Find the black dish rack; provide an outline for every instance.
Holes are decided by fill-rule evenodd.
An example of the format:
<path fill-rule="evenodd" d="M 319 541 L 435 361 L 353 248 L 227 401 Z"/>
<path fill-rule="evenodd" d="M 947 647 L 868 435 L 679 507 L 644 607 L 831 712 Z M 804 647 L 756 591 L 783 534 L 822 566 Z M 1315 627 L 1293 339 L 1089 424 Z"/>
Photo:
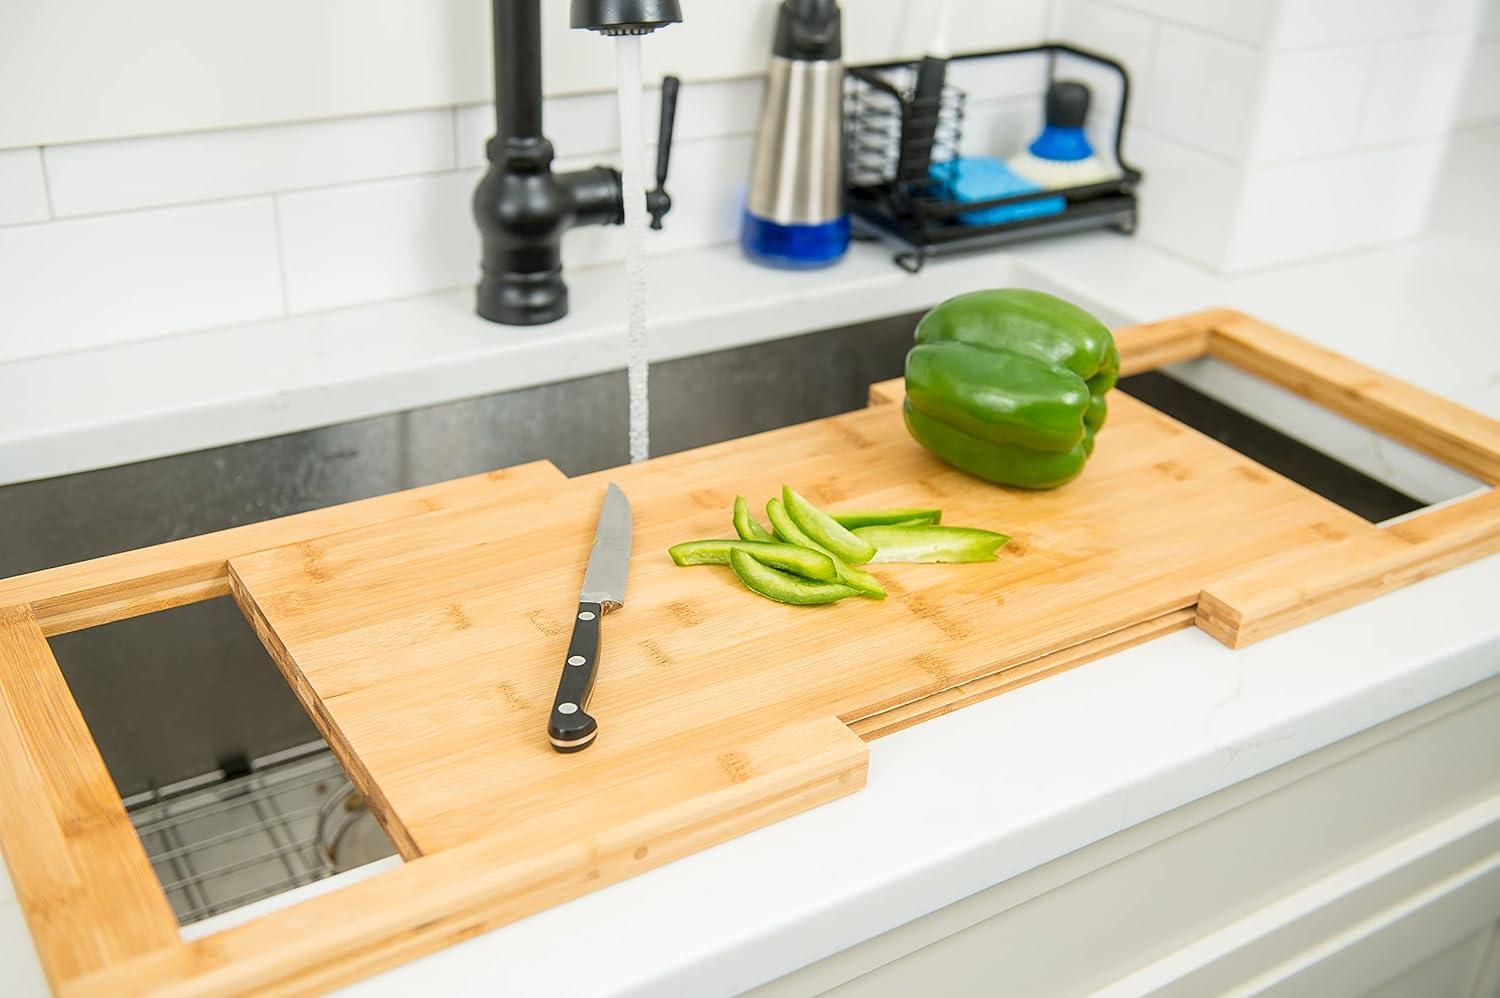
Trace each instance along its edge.
<path fill-rule="evenodd" d="M 960 201 L 947 196 L 943 185 L 933 180 L 928 167 L 956 158 L 962 136 L 966 96 L 959 88 L 946 84 L 938 97 L 915 97 L 918 63 L 896 62 L 848 67 L 845 86 L 846 202 L 857 236 L 882 238 L 896 246 L 895 263 L 913 273 L 920 270 L 928 258 L 977 250 L 1039 236 L 1097 228 L 1110 228 L 1129 234 L 1136 228 L 1138 209 L 1135 189 L 1143 175 L 1123 159 L 1121 145 L 1130 88 L 1127 70 L 1110 58 L 1058 42 L 1029 47 L 952 55 L 947 62 L 1045 55 L 1048 83 L 1056 78 L 1059 55 L 1102 66 L 1118 75 L 1120 86 L 1112 152 L 1121 175 L 1105 182 L 1005 196 L 981 201 Z M 996 207 L 1061 196 L 1067 201 L 1060 213 L 982 225 L 962 223 L 957 216 Z"/>

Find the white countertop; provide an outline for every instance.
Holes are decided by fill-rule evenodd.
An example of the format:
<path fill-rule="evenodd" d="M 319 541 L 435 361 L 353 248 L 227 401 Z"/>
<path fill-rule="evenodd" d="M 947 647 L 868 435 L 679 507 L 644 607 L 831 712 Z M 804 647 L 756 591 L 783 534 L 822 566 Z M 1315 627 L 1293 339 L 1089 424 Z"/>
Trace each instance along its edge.
<path fill-rule="evenodd" d="M 1499 557 L 1490 557 L 1235 653 L 1196 630 L 1177 633 L 879 740 L 873 746 L 865 790 L 353 985 L 358 994 L 541 992 L 568 966 L 570 994 L 730 994 L 789 972 L 1125 828 L 1500 673 Z M 1500 272 L 1500 206 L 1476 213 L 1486 179 L 1500 173 L 1500 127 L 1460 133 L 1459 157 L 1429 234 L 1406 245 L 1227 280 L 1110 233 L 1069 238 L 934 264 L 916 278 L 894 269 L 881 249 L 860 246 L 833 272 L 790 275 L 751 269 L 728 248 L 653 260 L 653 355 L 677 356 L 917 309 L 958 291 L 1012 282 L 1058 290 L 1098 307 L 1111 322 L 1149 319 L 1216 304 L 1240 308 L 1492 415 L 1500 415 L 1500 348 L 1493 289 Z M 0 369 L 0 481 L 13 481 L 243 439 L 621 366 L 619 324 L 612 321 L 617 270 L 573 271 L 575 287 L 593 281 L 565 323 L 536 330 L 499 330 L 470 318 L 466 291 L 262 325 L 256 350 L 228 329 Z M 0 869 L 0 960 L 8 994 L 42 993 L 40 973 L 7 878 Z M 38 384 L 71 384 L 66 407 Z M 145 387 L 125 384 L 122 370 L 155 378 Z"/>

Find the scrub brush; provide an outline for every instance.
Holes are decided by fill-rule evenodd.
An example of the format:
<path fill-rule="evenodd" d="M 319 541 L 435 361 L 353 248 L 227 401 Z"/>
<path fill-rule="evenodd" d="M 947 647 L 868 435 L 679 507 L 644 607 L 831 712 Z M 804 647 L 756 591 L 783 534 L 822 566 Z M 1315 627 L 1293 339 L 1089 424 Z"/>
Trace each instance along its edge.
<path fill-rule="evenodd" d="M 1026 150 L 1011 157 L 1007 163 L 1015 174 L 1045 188 L 1056 190 L 1105 182 L 1119 177 L 1119 171 L 1106 163 L 1095 151 L 1084 132 L 1090 100 L 1090 90 L 1084 83 L 1073 81 L 1056 81 L 1049 86 L 1046 96 L 1044 129 Z"/>

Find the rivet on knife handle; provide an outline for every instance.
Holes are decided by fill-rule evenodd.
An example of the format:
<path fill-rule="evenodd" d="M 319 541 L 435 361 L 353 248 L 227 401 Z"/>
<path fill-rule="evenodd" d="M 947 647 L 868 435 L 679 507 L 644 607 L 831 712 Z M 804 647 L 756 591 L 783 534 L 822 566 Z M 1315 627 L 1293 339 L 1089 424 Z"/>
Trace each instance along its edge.
<path fill-rule="evenodd" d="M 605 609 L 601 603 L 581 602 L 579 606 L 547 732 L 552 745 L 558 752 L 575 752 L 587 747 L 597 736 L 597 722 L 586 710 L 595 681 L 601 648 L 601 618 Z"/>

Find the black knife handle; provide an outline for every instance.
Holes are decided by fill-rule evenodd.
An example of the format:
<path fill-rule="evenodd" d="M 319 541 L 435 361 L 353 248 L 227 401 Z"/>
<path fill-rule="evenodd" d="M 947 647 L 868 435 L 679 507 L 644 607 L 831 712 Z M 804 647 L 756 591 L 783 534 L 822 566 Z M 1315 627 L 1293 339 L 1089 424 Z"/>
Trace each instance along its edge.
<path fill-rule="evenodd" d="M 586 711 L 595 680 L 601 649 L 601 619 L 603 615 L 603 605 L 595 602 L 580 602 L 561 678 L 548 725 L 548 735 L 554 749 L 560 752 L 577 752 L 591 745 L 597 734 L 597 722 Z"/>

